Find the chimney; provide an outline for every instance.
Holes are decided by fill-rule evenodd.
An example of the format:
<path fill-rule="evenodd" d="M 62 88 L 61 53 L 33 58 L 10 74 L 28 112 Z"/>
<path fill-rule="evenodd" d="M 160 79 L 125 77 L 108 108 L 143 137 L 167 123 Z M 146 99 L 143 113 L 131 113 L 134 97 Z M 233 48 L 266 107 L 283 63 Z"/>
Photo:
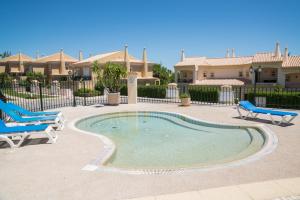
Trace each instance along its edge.
<path fill-rule="evenodd" d="M 21 52 L 19 52 L 19 72 L 22 72 L 20 73 L 24 72 L 24 64 L 21 56 Z"/>
<path fill-rule="evenodd" d="M 279 42 L 276 42 L 275 53 L 275 57 L 281 57 L 280 45 Z"/>
<path fill-rule="evenodd" d="M 226 54 L 226 58 L 229 58 L 230 57 L 229 50 L 227 47 Z"/>
<path fill-rule="evenodd" d="M 129 72 L 131 71 L 130 68 L 130 64 L 128 50 L 128 46 L 126 43 L 125 47 L 124 58 L 125 65 L 128 73 Z"/>
<path fill-rule="evenodd" d="M 66 69 L 65 65 L 64 56 L 63 49 L 61 49 L 60 52 L 60 64 L 59 73 L 62 74 L 60 75 L 65 74 Z"/>
<path fill-rule="evenodd" d="M 148 71 L 147 55 L 146 49 L 145 47 L 143 50 L 143 56 L 144 70 L 144 77 L 147 77 Z"/>
<path fill-rule="evenodd" d="M 232 58 L 236 57 L 235 53 L 235 49 L 233 47 L 232 52 L 232 57 L 231 55 Z"/>
<path fill-rule="evenodd" d="M 284 58 L 287 59 L 289 55 L 287 46 L 285 49 L 284 56 Z"/>
<path fill-rule="evenodd" d="M 181 61 L 182 63 L 185 59 L 185 53 L 183 48 L 181 51 Z"/>
<path fill-rule="evenodd" d="M 79 54 L 79 61 L 83 60 L 83 53 L 80 49 Z"/>
<path fill-rule="evenodd" d="M 40 58 L 39 51 L 37 51 L 36 54 L 36 59 L 39 59 Z"/>

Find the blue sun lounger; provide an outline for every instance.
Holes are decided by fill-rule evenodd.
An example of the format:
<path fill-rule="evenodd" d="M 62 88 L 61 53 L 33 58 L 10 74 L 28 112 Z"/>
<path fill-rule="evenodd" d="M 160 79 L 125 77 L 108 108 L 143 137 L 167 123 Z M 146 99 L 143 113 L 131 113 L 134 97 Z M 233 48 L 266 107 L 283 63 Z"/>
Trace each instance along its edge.
<path fill-rule="evenodd" d="M 0 109 L 6 113 L 16 124 L 17 125 L 24 124 L 22 125 L 35 124 L 33 125 L 42 124 L 50 124 L 58 130 L 62 130 L 64 126 L 64 123 L 59 117 L 55 116 L 42 116 L 30 117 L 26 117 L 19 115 L 16 111 L 12 109 L 4 103 L 5 102 L 0 101 Z"/>
<path fill-rule="evenodd" d="M 45 124 L 36 125 L 22 126 L 6 126 L 6 125 L 1 119 L 0 122 L 0 141 L 2 140 L 7 142 L 10 146 L 12 148 L 18 147 L 23 143 L 25 139 L 34 134 L 40 133 L 42 132 L 46 135 L 49 140 L 48 142 L 51 143 L 55 143 L 58 137 L 56 133 L 53 128 L 49 125 Z M 20 137 L 20 140 L 15 144 L 12 140 L 16 137 Z"/>
<path fill-rule="evenodd" d="M 298 117 L 298 113 L 292 112 L 288 112 L 284 111 L 274 110 L 259 108 L 255 106 L 251 103 L 248 101 L 240 101 L 238 105 L 237 106 L 237 110 L 240 116 L 240 118 L 245 119 L 248 117 L 257 118 L 258 115 L 261 114 L 265 114 L 269 116 L 273 124 L 279 125 L 283 123 L 289 124 L 297 115 Z M 280 121 L 275 121 L 273 117 L 274 116 L 282 117 Z M 240 108 L 248 112 L 245 116 L 243 115 L 242 114 Z"/>
<path fill-rule="evenodd" d="M 20 114 L 24 116 L 28 116 L 32 117 L 39 116 L 58 116 L 63 122 L 64 120 L 64 118 L 61 112 L 33 112 L 23 108 L 23 107 L 17 105 L 13 103 L 6 103 L 6 105 Z"/>

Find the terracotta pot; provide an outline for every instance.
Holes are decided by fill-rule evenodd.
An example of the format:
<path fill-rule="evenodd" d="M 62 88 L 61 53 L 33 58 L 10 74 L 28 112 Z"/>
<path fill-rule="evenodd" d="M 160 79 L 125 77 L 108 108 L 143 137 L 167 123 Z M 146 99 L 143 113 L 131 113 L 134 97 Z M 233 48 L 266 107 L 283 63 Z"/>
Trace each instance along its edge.
<path fill-rule="evenodd" d="M 181 105 L 184 106 L 190 106 L 191 102 L 191 101 L 190 97 L 186 98 L 181 98 Z"/>
<path fill-rule="evenodd" d="M 108 93 L 108 105 L 119 105 L 120 103 L 120 94 L 119 92 L 117 93 Z"/>

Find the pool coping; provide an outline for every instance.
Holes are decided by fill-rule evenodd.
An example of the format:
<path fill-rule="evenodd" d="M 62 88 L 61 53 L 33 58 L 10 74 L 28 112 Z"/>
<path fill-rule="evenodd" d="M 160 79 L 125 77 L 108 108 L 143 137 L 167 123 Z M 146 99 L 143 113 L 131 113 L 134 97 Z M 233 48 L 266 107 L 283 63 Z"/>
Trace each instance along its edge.
<path fill-rule="evenodd" d="M 263 157 L 273 152 L 278 144 L 278 139 L 275 133 L 264 124 L 257 124 L 241 125 L 226 123 L 219 123 L 200 119 L 187 115 L 175 112 L 157 111 L 153 111 L 137 110 L 135 111 L 128 111 L 108 112 L 104 112 L 100 114 L 96 114 L 86 115 L 83 117 L 77 118 L 68 123 L 68 127 L 78 132 L 89 135 L 94 136 L 98 138 L 103 142 L 104 146 L 97 158 L 93 160 L 83 167 L 82 170 L 91 171 L 120 172 L 120 173 L 140 175 L 143 174 L 163 174 L 178 173 L 198 171 L 209 171 L 219 169 L 234 167 L 242 165 L 258 160 Z M 251 155 L 244 158 L 224 163 L 200 167 L 169 169 L 127 169 L 114 167 L 110 167 L 103 165 L 114 155 L 116 148 L 116 146 L 112 140 L 102 134 L 98 134 L 87 131 L 81 130 L 74 125 L 81 120 L 87 118 L 104 114 L 122 113 L 123 112 L 143 112 L 166 113 L 178 115 L 186 118 L 192 120 L 213 125 L 254 128 L 261 130 L 266 138 L 266 141 L 262 149 L 255 153 Z"/>

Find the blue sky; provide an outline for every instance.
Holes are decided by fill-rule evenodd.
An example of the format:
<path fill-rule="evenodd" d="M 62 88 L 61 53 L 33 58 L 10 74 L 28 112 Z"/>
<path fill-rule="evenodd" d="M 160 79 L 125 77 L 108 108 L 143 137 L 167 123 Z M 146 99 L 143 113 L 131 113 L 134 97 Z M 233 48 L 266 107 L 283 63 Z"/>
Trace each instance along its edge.
<path fill-rule="evenodd" d="M 143 46 L 147 48 L 150 61 L 161 63 L 170 68 L 179 60 L 180 50 L 184 48 L 187 56 L 197 56 L 220 57 L 224 56 L 227 48 L 236 48 L 236 55 L 251 55 L 258 51 L 268 51 L 274 49 L 276 40 L 280 42 L 282 50 L 287 45 L 292 54 L 300 54 L 300 1 L 296 0 L 227 0 L 221 1 L 179 0 L 128 0 L 102 1 L 90 0 L 70 1 L 49 0 L 45 1 L 37 0 L 18 1 L 14 0 L 5 1 L 0 0 L 1 10 L 0 52 L 8 50 L 14 53 L 20 51 L 34 57 L 37 50 L 44 55 L 53 53 L 63 48 L 66 53 L 78 57 L 78 50 L 83 50 L 84 56 L 115 50 L 123 50 L 124 44 L 129 44 L 129 53 L 141 59 Z"/>

